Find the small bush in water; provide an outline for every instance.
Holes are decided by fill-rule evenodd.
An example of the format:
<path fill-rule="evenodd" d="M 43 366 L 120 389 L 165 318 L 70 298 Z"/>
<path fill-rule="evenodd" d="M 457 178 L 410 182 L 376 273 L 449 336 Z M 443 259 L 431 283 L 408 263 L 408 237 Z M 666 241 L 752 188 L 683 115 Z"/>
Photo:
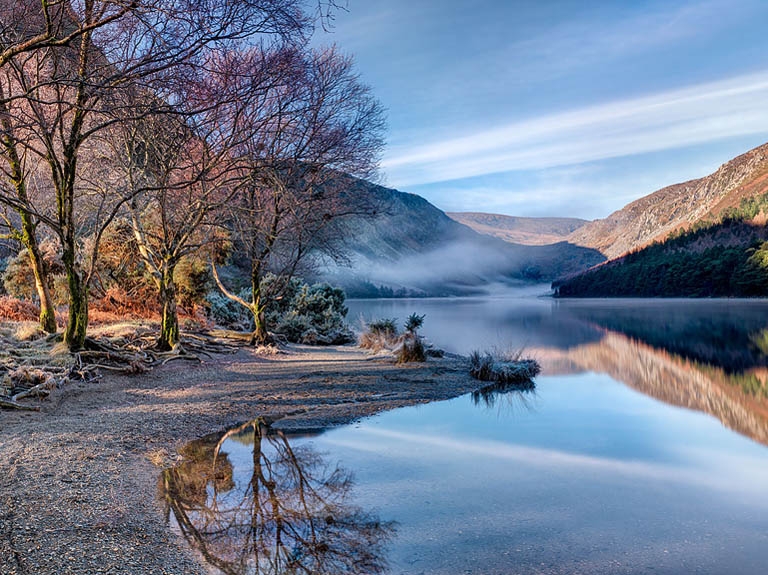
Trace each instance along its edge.
<path fill-rule="evenodd" d="M 540 373 L 540 365 L 534 359 L 520 359 L 517 353 L 517 359 L 511 360 L 502 359 L 488 352 L 473 351 L 470 355 L 470 375 L 481 381 L 522 385 L 533 385 L 532 379 Z"/>

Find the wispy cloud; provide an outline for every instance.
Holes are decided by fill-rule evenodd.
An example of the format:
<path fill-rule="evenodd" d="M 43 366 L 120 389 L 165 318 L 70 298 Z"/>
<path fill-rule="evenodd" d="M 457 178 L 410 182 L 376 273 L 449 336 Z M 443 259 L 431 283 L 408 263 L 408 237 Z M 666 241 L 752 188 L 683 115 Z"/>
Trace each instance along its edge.
<path fill-rule="evenodd" d="M 391 150 L 383 164 L 390 182 L 396 186 L 407 186 L 460 179 L 513 170 L 535 170 L 684 147 L 732 137 L 768 132 L 768 71 L 757 73 L 637 98 L 622 100 L 549 115 L 476 132 L 469 135 L 411 147 L 402 146 Z"/>
<path fill-rule="evenodd" d="M 768 474 L 761 466 L 761 461 L 747 455 L 739 455 L 725 452 L 716 454 L 725 472 L 714 475 L 708 471 L 710 467 L 718 467 L 712 461 L 712 451 L 707 451 L 709 459 L 701 458 L 701 452 L 694 449 L 678 453 L 682 458 L 695 460 L 704 467 L 681 467 L 644 460 L 627 460 L 576 453 L 547 448 L 527 446 L 491 440 L 478 440 L 468 441 L 458 438 L 406 432 L 364 426 L 354 431 L 364 437 L 359 440 L 327 437 L 326 441 L 331 444 L 364 451 L 385 451 L 392 446 L 381 443 L 388 440 L 400 445 L 421 446 L 437 457 L 444 457 L 440 452 L 455 454 L 460 453 L 472 456 L 510 461 L 541 468 L 588 471 L 656 481 L 684 484 L 744 495 L 756 493 L 760 488 L 752 490 L 744 487 L 747 477 L 751 486 L 763 485 L 768 479 Z M 423 450 L 417 456 L 423 457 Z"/>

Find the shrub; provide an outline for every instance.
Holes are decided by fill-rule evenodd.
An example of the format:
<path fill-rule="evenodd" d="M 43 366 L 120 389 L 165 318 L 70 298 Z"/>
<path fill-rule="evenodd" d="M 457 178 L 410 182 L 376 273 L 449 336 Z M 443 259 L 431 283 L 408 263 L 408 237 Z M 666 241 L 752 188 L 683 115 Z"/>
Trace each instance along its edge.
<path fill-rule="evenodd" d="M 347 311 L 344 292 L 326 283 L 318 283 L 311 286 L 298 280 L 291 285 L 288 290 L 293 295 L 288 302 L 285 295 L 267 314 L 267 321 L 275 333 L 283 335 L 291 342 L 315 345 L 337 345 L 354 341 L 354 335 L 344 321 Z"/>
<path fill-rule="evenodd" d="M 422 326 L 426 315 L 419 315 L 413 312 L 406 321 L 405 326 L 406 331 L 415 334 Z"/>
<path fill-rule="evenodd" d="M 206 299 L 210 316 L 216 324 L 234 329 L 247 330 L 253 330 L 253 318 L 251 312 L 239 304 L 229 299 L 218 291 L 211 291 L 206 295 Z M 246 289 L 237 294 L 245 300 L 250 300 L 251 296 L 250 289 Z"/>
<path fill-rule="evenodd" d="M 396 325 L 396 318 L 391 319 L 382 319 L 374 321 L 368 324 L 368 328 L 371 333 L 378 335 L 382 335 L 394 338 L 398 336 L 398 329 Z"/>
<path fill-rule="evenodd" d="M 414 313 L 409 316 L 405 323 L 406 332 L 402 338 L 402 344 L 397 353 L 397 363 L 422 362 L 426 361 L 426 352 L 423 340 L 418 333 L 418 329 L 423 325 L 425 315 L 420 315 Z"/>
<path fill-rule="evenodd" d="M 513 384 L 523 387 L 534 387 L 533 378 L 540 373 L 540 365 L 534 359 L 520 359 L 519 351 L 513 358 L 505 357 L 500 357 L 500 354 L 493 354 L 489 352 L 482 353 L 474 350 L 470 355 L 470 375 L 476 379 L 496 383 Z"/>
<path fill-rule="evenodd" d="M 34 322 L 38 320 L 40 312 L 38 306 L 29 301 L 21 300 L 3 295 L 0 299 L 0 319 L 11 321 L 27 321 Z"/>
<path fill-rule="evenodd" d="M 272 274 L 266 274 L 261 285 L 262 293 L 272 294 L 265 309 L 265 318 L 271 332 L 284 336 L 289 342 L 316 345 L 338 345 L 354 341 L 354 335 L 345 322 L 346 311 L 344 291 L 325 283 L 309 285 L 298 278 L 292 278 L 280 287 L 280 297 L 274 297 L 279 279 Z M 253 317 L 250 311 L 217 292 L 210 292 L 207 297 L 211 317 L 219 324 L 237 329 L 253 329 Z M 247 287 L 237 295 L 247 301 L 251 301 L 251 290 Z"/>
<path fill-rule="evenodd" d="M 22 299 L 36 301 L 38 296 L 35 286 L 34 276 L 26 247 L 20 251 L 17 255 L 9 258 L 5 262 L 5 268 L 2 274 L 2 281 L 5 292 L 11 296 Z M 52 240 L 45 240 L 40 243 L 39 247 L 43 260 L 48 272 L 48 280 L 53 282 L 57 278 L 63 276 L 64 269 L 57 251 L 57 245 Z M 55 291 L 53 295 L 55 300 L 57 295 Z M 48 288 L 55 289 L 53 284 Z"/>

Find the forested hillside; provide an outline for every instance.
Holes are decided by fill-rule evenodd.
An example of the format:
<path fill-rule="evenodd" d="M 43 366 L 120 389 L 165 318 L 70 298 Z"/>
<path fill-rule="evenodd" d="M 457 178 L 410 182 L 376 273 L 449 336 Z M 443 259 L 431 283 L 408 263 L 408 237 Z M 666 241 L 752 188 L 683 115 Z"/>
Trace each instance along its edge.
<path fill-rule="evenodd" d="M 560 280 L 553 284 L 556 294 L 562 297 L 717 297 L 736 296 L 751 297 L 768 295 L 768 228 L 765 224 L 765 215 L 768 210 L 768 194 L 757 197 L 742 199 L 738 207 L 727 208 L 718 223 L 700 223 L 685 231 L 672 234 L 666 239 L 586 271 L 578 275 Z"/>

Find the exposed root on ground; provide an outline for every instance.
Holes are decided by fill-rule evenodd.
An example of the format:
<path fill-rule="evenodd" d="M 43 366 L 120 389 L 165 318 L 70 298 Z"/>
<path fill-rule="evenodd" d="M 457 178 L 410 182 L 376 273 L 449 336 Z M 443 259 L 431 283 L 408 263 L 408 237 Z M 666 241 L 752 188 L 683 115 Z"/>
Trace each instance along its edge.
<path fill-rule="evenodd" d="M 18 402 L 23 399 L 34 398 L 38 400 L 48 396 L 53 390 L 73 380 L 92 381 L 99 379 L 101 371 L 107 371 L 125 374 L 139 374 L 176 360 L 203 362 L 203 358 L 212 358 L 214 354 L 234 353 L 242 343 L 223 332 L 216 334 L 204 333 L 184 334 L 181 341 L 170 351 L 159 351 L 156 347 L 156 331 L 149 328 L 138 328 L 115 336 L 104 335 L 97 338 L 87 338 L 83 350 L 71 354 L 56 335 L 31 341 L 19 341 L 7 330 L 0 329 L 0 408 L 38 410 L 38 406 Z"/>

